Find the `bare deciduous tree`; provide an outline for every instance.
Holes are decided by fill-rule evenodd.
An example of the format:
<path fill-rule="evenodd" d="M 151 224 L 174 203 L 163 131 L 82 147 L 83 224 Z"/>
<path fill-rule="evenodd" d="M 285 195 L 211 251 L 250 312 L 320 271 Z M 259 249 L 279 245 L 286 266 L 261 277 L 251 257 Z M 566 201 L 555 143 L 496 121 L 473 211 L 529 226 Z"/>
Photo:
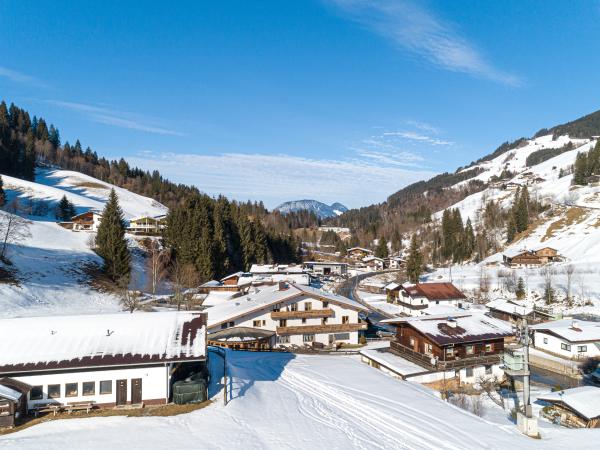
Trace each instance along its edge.
<path fill-rule="evenodd" d="M 7 214 L 0 214 L 0 237 L 2 243 L 0 250 L 0 259 L 4 260 L 6 257 L 7 248 L 8 244 L 19 242 L 30 236 L 29 227 L 29 222 L 17 214 L 20 210 L 18 199 L 16 197 L 8 206 L 6 209 Z"/>
<path fill-rule="evenodd" d="M 567 281 L 567 286 L 566 299 L 568 303 L 571 303 L 572 299 L 571 297 L 572 285 L 573 276 L 575 272 L 575 266 L 572 264 L 570 264 L 566 266 L 564 271 L 566 275 Z"/>
<path fill-rule="evenodd" d="M 132 314 L 140 305 L 141 296 L 139 292 L 140 291 L 130 290 L 128 284 L 128 280 L 124 279 L 118 283 L 118 291 L 121 305 Z"/>
<path fill-rule="evenodd" d="M 499 406 L 505 409 L 505 401 L 503 396 L 499 392 L 501 383 L 497 376 L 488 377 L 480 376 L 477 380 L 477 384 L 482 392 L 495 403 Z"/>
<path fill-rule="evenodd" d="M 490 289 L 491 281 L 488 273 L 482 265 L 480 272 L 479 283 L 480 300 L 487 300 L 488 293 Z"/>
<path fill-rule="evenodd" d="M 189 289 L 196 287 L 199 281 L 199 275 L 195 268 L 192 264 L 181 264 L 176 258 L 171 265 L 170 271 L 173 288 L 173 301 L 177 306 L 178 311 L 184 305 L 187 310 L 192 309 L 194 293 Z"/>
<path fill-rule="evenodd" d="M 168 260 L 169 258 L 168 251 L 156 240 L 151 240 L 148 249 L 147 267 L 149 275 L 148 282 L 153 298 L 156 294 L 156 291 L 159 284 L 165 277 L 167 273 Z"/>

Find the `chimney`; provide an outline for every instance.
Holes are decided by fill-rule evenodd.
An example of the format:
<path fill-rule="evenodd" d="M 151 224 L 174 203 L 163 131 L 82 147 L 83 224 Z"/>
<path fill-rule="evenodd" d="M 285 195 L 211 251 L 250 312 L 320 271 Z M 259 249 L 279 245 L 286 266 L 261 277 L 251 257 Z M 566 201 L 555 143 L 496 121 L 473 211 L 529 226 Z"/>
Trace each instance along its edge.
<path fill-rule="evenodd" d="M 452 317 L 448 317 L 446 320 L 446 325 L 451 328 L 456 328 L 457 326 L 457 321 Z"/>
<path fill-rule="evenodd" d="M 574 319 L 573 318 L 571 327 L 574 329 L 579 329 L 578 322 L 578 321 Z"/>
<path fill-rule="evenodd" d="M 287 286 L 285 282 L 283 281 L 279 281 L 278 284 L 278 289 L 279 291 L 283 291 L 287 289 Z"/>

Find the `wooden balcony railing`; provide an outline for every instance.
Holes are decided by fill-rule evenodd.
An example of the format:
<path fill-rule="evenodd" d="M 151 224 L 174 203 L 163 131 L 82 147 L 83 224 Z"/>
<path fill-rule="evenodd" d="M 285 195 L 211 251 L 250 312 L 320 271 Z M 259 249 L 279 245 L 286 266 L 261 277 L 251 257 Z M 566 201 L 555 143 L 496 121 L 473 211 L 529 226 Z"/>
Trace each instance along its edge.
<path fill-rule="evenodd" d="M 312 334 L 331 333 L 335 333 L 352 332 L 367 329 L 367 323 L 353 323 L 351 324 L 336 324 L 314 325 L 295 326 L 283 327 L 277 327 L 276 331 L 278 335 Z"/>
<path fill-rule="evenodd" d="M 326 318 L 334 316 L 334 310 L 327 308 L 325 309 L 302 310 L 294 311 L 275 311 L 271 313 L 271 319 L 275 320 L 286 319 L 318 318 Z"/>
<path fill-rule="evenodd" d="M 501 354 L 480 354 L 448 361 L 438 360 L 432 365 L 432 356 L 423 354 L 415 351 L 395 341 L 390 342 L 390 350 L 397 355 L 416 363 L 426 368 L 433 370 L 447 370 L 484 365 L 499 364 L 501 361 Z"/>

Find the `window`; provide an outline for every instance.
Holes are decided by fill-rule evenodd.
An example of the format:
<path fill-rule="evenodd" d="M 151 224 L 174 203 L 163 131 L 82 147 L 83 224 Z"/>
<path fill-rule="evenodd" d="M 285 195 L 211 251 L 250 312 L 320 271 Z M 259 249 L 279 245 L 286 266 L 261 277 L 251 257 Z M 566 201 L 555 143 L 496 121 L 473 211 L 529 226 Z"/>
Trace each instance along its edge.
<path fill-rule="evenodd" d="M 348 324 L 349 322 L 349 316 L 342 316 L 342 324 Z"/>
<path fill-rule="evenodd" d="M 326 325 L 328 320 L 328 318 L 326 317 L 321 319 L 321 323 L 322 325 Z"/>
<path fill-rule="evenodd" d="M 446 347 L 445 352 L 447 354 L 445 355 L 450 357 L 453 356 L 454 352 L 454 348 L 452 347 Z"/>
<path fill-rule="evenodd" d="M 583 352 L 587 352 L 587 346 L 585 345 L 581 345 L 577 347 L 577 351 L 581 353 Z"/>
<path fill-rule="evenodd" d="M 87 396 L 91 395 L 95 395 L 95 382 L 91 381 L 92 382 L 83 382 L 82 385 L 82 395 Z"/>
<path fill-rule="evenodd" d="M 467 367 L 465 370 L 465 376 L 468 378 L 473 377 L 473 368 L 471 367 Z"/>
<path fill-rule="evenodd" d="M 234 321 L 230 321 L 228 325 L 228 327 L 234 327 L 234 323 L 235 325 Z"/>
<path fill-rule="evenodd" d="M 562 343 L 561 344 L 561 348 L 562 350 L 571 351 L 571 346 L 570 344 Z"/>
<path fill-rule="evenodd" d="M 302 318 L 301 321 L 302 324 L 306 324 L 307 323 L 307 319 L 306 318 Z"/>
<path fill-rule="evenodd" d="M 436 304 L 440 305 L 439 304 L 439 300 L 436 300 Z"/>
<path fill-rule="evenodd" d="M 284 335 L 286 336 L 277 336 L 277 338 L 276 340 L 278 344 L 289 344 L 290 342 L 290 336 L 288 335 Z"/>
<path fill-rule="evenodd" d="M 290 310 L 294 312 L 297 311 L 298 311 L 298 304 L 296 303 L 294 303 L 290 305 Z"/>
<path fill-rule="evenodd" d="M 279 321 L 279 326 L 282 327 L 287 327 L 287 321 L 286 319 L 282 319 L 280 320 Z"/>
<path fill-rule="evenodd" d="M 67 383 L 65 386 L 65 396 L 68 397 L 77 397 L 78 395 L 78 383 Z"/>
<path fill-rule="evenodd" d="M 274 306 L 273 304 L 272 311 L 275 312 L 279 312 L 281 307 L 281 304 L 275 304 Z"/>
<path fill-rule="evenodd" d="M 314 338 L 315 338 L 314 334 L 304 334 L 303 337 L 303 342 L 306 343 L 310 343 L 314 342 Z"/>
<path fill-rule="evenodd" d="M 337 341 L 346 340 L 350 340 L 350 334 L 348 333 L 338 333 L 334 335 L 334 339 Z"/>
<path fill-rule="evenodd" d="M 304 305 L 305 312 L 306 311 L 311 311 L 312 309 L 312 303 L 310 302 L 306 302 Z"/>
<path fill-rule="evenodd" d="M 43 398 L 43 386 L 33 386 L 30 392 L 30 400 L 38 400 Z"/>
<path fill-rule="evenodd" d="M 548 338 L 546 337 L 543 338 L 543 343 L 546 344 L 548 344 Z"/>
<path fill-rule="evenodd" d="M 466 353 L 467 355 L 471 355 L 474 354 L 474 345 L 466 345 Z"/>
<path fill-rule="evenodd" d="M 322 301 L 322 305 L 323 309 L 329 308 L 328 307 L 328 302 L 324 301 L 323 303 Z"/>
<path fill-rule="evenodd" d="M 485 367 L 485 374 L 487 375 L 491 375 L 492 373 L 492 366 L 488 365 L 486 366 Z"/>
<path fill-rule="evenodd" d="M 414 337 L 410 337 L 409 340 L 410 345 L 413 346 L 415 342 Z"/>
<path fill-rule="evenodd" d="M 488 352 L 492 352 L 493 350 L 493 345 L 492 343 L 489 343 L 485 344 L 485 351 Z"/>
<path fill-rule="evenodd" d="M 49 399 L 60 398 L 61 396 L 61 385 L 57 384 L 51 384 L 53 385 L 48 385 L 47 393 Z"/>
<path fill-rule="evenodd" d="M 432 354 L 432 345 L 429 343 L 424 343 L 424 350 L 425 354 Z"/>
<path fill-rule="evenodd" d="M 261 327 L 261 322 L 262 324 L 261 320 L 254 320 L 253 323 L 253 327 Z"/>
<path fill-rule="evenodd" d="M 100 395 L 112 394 L 112 381 L 110 380 L 103 380 L 105 381 L 100 381 L 99 385 L 99 391 Z"/>
<path fill-rule="evenodd" d="M 262 320 L 262 326 L 266 326 L 266 320 Z"/>
<path fill-rule="evenodd" d="M 227 327 L 227 323 L 223 323 L 222 325 L 221 323 L 221 329 L 226 329 Z"/>

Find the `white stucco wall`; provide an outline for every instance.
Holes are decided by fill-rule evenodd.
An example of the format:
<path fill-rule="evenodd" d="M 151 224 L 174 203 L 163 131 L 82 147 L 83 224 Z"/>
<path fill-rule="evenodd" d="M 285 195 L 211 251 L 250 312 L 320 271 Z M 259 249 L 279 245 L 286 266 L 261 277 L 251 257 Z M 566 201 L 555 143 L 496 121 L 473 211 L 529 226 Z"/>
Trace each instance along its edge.
<path fill-rule="evenodd" d="M 562 356 L 569 358 L 583 358 L 596 356 L 600 356 L 600 350 L 594 342 L 585 342 L 571 343 L 566 340 L 550 334 L 539 331 L 534 331 L 534 347 L 543 350 Z M 571 346 L 570 350 L 563 349 L 561 344 L 566 344 Z M 585 345 L 586 350 L 582 352 L 578 348 Z"/>
<path fill-rule="evenodd" d="M 127 379 L 127 401 L 131 402 L 131 379 L 142 378 L 142 400 L 163 399 L 167 397 L 167 371 L 165 366 L 152 366 L 152 367 L 117 369 L 71 372 L 17 376 L 12 377 L 33 386 L 43 386 L 43 398 L 38 400 L 28 400 L 28 406 L 32 407 L 36 403 L 56 402 L 65 404 L 71 402 L 92 401 L 98 404 L 116 402 L 116 380 Z M 66 383 L 78 383 L 78 397 L 65 397 L 65 387 Z M 59 398 L 48 399 L 48 385 L 61 384 L 61 394 Z M 95 382 L 95 395 L 82 395 L 82 382 Z M 100 395 L 100 381 L 112 380 L 112 393 Z"/>

